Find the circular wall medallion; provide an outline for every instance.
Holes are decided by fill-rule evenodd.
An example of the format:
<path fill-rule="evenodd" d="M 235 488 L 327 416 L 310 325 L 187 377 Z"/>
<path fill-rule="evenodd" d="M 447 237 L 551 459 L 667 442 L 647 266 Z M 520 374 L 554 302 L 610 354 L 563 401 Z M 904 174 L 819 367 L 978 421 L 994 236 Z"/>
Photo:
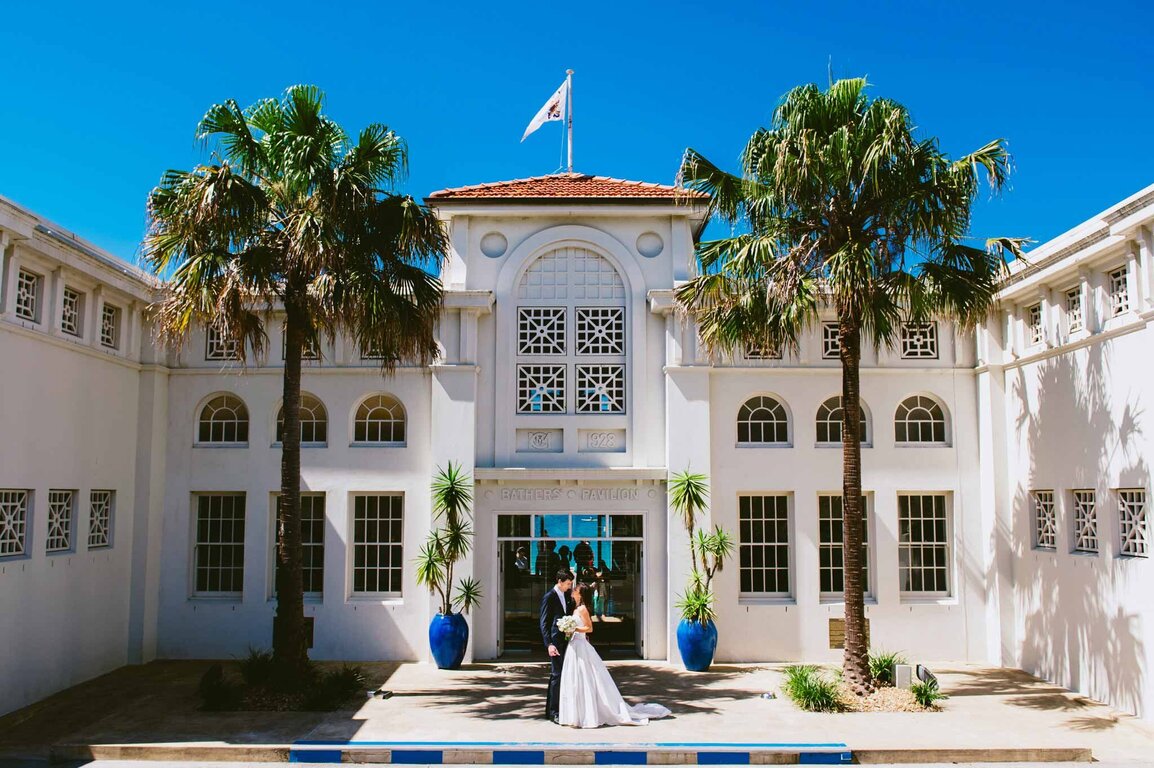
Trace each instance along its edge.
<path fill-rule="evenodd" d="M 498 258 L 504 255 L 508 246 L 508 242 L 506 237 L 502 233 L 493 231 L 488 233 L 483 236 L 480 242 L 480 248 L 483 254 L 490 258 Z"/>
<path fill-rule="evenodd" d="M 657 497 L 657 491 L 654 489 L 650 489 L 648 492 L 648 496 L 652 499 Z"/>
<path fill-rule="evenodd" d="M 636 246 L 639 253 L 646 258 L 653 258 L 659 255 L 663 250 L 664 244 L 662 238 L 656 233 L 651 231 L 643 233 L 639 236 L 636 242 Z"/>

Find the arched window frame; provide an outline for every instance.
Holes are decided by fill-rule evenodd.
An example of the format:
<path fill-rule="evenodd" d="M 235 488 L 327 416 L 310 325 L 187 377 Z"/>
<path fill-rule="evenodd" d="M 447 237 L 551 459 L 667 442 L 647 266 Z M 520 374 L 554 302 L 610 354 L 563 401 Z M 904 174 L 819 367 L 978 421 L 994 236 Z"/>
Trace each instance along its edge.
<path fill-rule="evenodd" d="M 250 423 L 249 411 L 244 401 L 234 393 L 218 392 L 206 398 L 198 407 L 195 444 L 202 446 L 214 446 L 247 447 L 249 441 Z"/>
<path fill-rule="evenodd" d="M 402 401 L 394 395 L 384 392 L 377 392 L 360 399 L 353 412 L 351 444 L 355 446 L 371 446 L 402 447 L 407 444 L 407 413 Z M 381 419 L 370 419 L 377 410 L 387 411 L 391 418 Z M 386 428 L 390 439 L 371 439 L 386 437 Z M 397 433 L 399 423 L 399 436 Z"/>
<path fill-rule="evenodd" d="M 329 422 L 326 406 L 320 399 L 311 393 L 301 392 L 301 447 L 327 447 Z M 274 429 L 274 445 L 280 445 L 283 441 L 283 403 L 278 407 Z"/>
<path fill-rule="evenodd" d="M 951 446 L 951 427 L 949 411 L 943 402 L 935 396 L 924 393 L 916 393 L 904 397 L 899 403 L 895 411 L 894 422 L 895 446 Z M 911 419 L 911 415 L 920 411 L 928 414 L 931 418 Z M 916 425 L 917 439 L 910 439 L 910 425 Z M 934 409 L 941 415 L 939 428 L 939 420 L 932 418 Z M 919 439 L 926 436 L 926 430 L 930 431 L 931 440 Z"/>
<path fill-rule="evenodd" d="M 815 420 L 816 447 L 826 448 L 841 447 L 842 399 L 840 395 L 834 395 L 823 401 L 819 406 Z M 872 419 L 868 407 L 864 401 L 859 398 L 861 421 L 861 446 L 865 448 L 873 447 L 873 440 Z M 835 421 L 837 428 L 837 440 L 832 439 Z M 826 433 L 823 440 L 823 425 L 826 425 Z"/>
<path fill-rule="evenodd" d="M 792 447 L 793 432 L 791 415 L 784 401 L 775 395 L 764 393 L 746 398 L 739 409 L 736 422 L 738 447 L 773 447 L 777 448 Z M 769 420 L 754 419 L 754 415 L 763 410 L 776 417 Z M 766 430 L 772 430 L 772 440 L 764 440 Z M 762 439 L 754 439 L 755 435 L 760 435 Z"/>

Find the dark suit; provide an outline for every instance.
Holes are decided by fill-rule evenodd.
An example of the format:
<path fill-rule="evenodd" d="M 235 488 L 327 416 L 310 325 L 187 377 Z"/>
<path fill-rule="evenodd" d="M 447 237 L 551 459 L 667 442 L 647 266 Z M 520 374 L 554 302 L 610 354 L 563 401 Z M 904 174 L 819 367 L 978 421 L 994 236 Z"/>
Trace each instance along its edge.
<path fill-rule="evenodd" d="M 560 655 L 550 657 L 551 666 L 546 705 L 546 717 L 556 719 L 559 713 L 560 685 L 564 654 L 567 647 L 567 637 L 556 625 L 557 619 L 570 613 L 576 605 L 566 592 L 564 606 L 555 589 L 550 588 L 543 596 L 541 600 L 539 624 L 543 643 L 546 649 L 551 645 L 556 647 Z"/>

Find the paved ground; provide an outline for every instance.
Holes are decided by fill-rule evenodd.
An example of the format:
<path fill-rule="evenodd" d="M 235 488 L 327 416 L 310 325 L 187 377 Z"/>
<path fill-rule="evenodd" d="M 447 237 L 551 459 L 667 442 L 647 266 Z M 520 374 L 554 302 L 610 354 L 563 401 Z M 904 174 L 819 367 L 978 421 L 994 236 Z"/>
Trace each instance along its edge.
<path fill-rule="evenodd" d="M 0 759 L 0 768 L 205 768 L 205 763 L 200 761 L 118 761 L 102 760 L 68 763 L 51 763 L 39 760 L 8 760 Z M 996 768 L 1086 768 L 1086 763 L 1000 763 Z M 245 763 L 239 762 L 217 762 L 211 764 L 211 768 L 267 768 L 268 762 Z M 1095 768 L 1132 768 L 1133 763 L 1094 763 Z M 952 763 L 957 768 L 991 768 L 991 763 Z M 312 763 L 317 768 L 348 768 L 349 763 Z M 941 763 L 927 764 L 908 764 L 901 764 L 901 768 L 941 768 Z M 494 765 L 490 768 L 524 768 L 523 765 Z M 440 765 L 432 766 L 410 765 L 405 768 L 445 768 Z"/>
<path fill-rule="evenodd" d="M 1102 762 L 1154 764 L 1154 727 L 1015 670 L 944 664 L 932 665 L 949 697 L 940 713 L 888 713 L 816 714 L 799 711 L 786 699 L 764 700 L 759 694 L 777 690 L 780 674 L 774 665 L 716 666 L 709 673 L 691 674 L 671 665 L 649 662 L 610 662 L 611 667 L 627 700 L 660 702 L 673 709 L 673 716 L 644 728 L 603 728 L 590 732 L 559 727 L 542 719 L 545 665 L 477 665 L 451 673 L 423 664 L 367 664 L 372 682 L 394 692 L 392 698 L 367 700 L 356 709 L 331 713 L 197 712 L 196 685 L 208 662 L 157 662 L 140 667 L 127 667 L 0 719 L 0 756 L 44 755 L 52 744 L 275 745 L 301 740 L 416 741 L 540 741 L 569 743 L 752 742 L 844 742 L 852 749 L 1089 747 Z"/>

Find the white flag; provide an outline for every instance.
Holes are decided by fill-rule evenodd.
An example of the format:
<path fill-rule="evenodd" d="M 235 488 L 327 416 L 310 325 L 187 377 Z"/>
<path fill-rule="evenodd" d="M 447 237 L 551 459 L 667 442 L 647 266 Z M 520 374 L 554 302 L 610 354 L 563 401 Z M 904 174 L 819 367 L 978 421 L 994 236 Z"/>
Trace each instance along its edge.
<path fill-rule="evenodd" d="M 568 80 L 566 80 L 556 91 L 541 108 L 533 118 L 526 129 L 521 142 L 546 122 L 563 120 L 568 96 Z"/>

